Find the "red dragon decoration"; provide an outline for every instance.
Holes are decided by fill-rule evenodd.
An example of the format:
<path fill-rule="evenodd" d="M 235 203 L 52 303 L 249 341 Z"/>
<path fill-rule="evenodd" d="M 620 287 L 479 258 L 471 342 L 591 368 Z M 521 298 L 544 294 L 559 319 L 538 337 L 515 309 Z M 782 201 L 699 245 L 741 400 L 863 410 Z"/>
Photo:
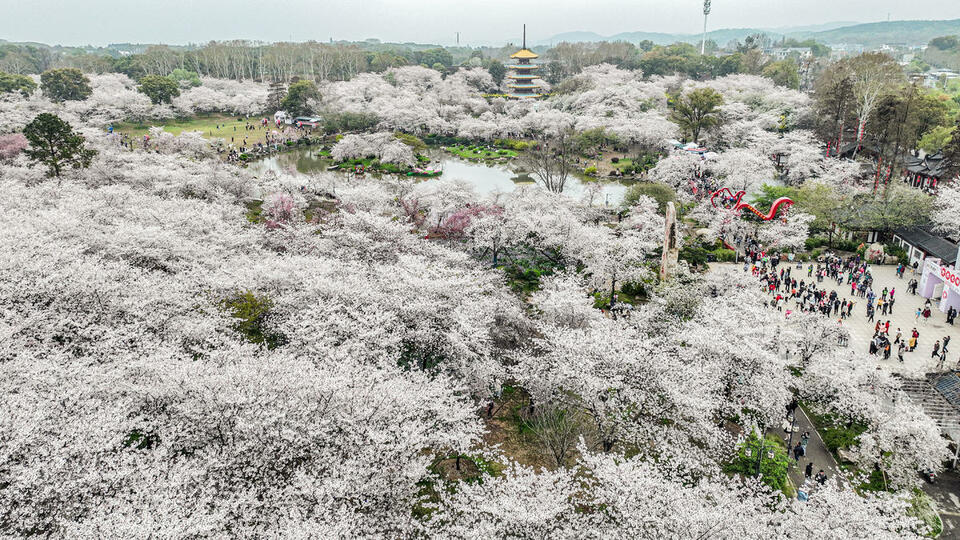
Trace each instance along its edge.
<path fill-rule="evenodd" d="M 746 191 L 739 191 L 735 194 L 728 188 L 723 188 L 712 193 L 711 202 L 714 207 L 718 207 L 715 200 L 718 195 L 724 195 L 723 200 L 733 205 L 731 209 L 736 212 L 746 209 L 752 212 L 764 221 L 770 221 L 775 217 L 778 209 L 783 206 L 786 211 L 794 202 L 790 198 L 782 197 L 774 201 L 768 215 L 761 214 L 758 210 L 748 203 L 741 201 Z M 723 205 L 724 208 L 730 208 L 726 205 Z"/>

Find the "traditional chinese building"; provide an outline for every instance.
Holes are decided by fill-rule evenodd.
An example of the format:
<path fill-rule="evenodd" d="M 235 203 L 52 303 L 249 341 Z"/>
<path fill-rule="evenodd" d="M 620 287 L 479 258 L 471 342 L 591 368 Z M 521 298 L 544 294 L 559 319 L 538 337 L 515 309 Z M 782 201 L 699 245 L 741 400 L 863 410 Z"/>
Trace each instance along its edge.
<path fill-rule="evenodd" d="M 533 81 L 537 78 L 536 71 L 541 66 L 530 62 L 539 56 L 526 47 L 525 25 L 524 24 L 522 49 L 510 56 L 515 62 L 508 67 L 511 71 L 507 78 L 512 81 L 507 85 L 511 90 L 509 97 L 517 99 L 534 98 L 541 96 L 541 87 Z"/>

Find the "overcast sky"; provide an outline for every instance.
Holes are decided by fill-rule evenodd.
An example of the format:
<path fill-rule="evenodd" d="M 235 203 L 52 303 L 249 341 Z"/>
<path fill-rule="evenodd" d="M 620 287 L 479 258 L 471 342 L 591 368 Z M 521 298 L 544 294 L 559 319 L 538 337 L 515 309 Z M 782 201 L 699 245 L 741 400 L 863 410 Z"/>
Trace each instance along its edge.
<path fill-rule="evenodd" d="M 651 31 L 677 33 L 698 33 L 702 24 L 700 0 L 283 0 L 0 0 L 0 39 L 72 45 L 117 43 L 121 42 L 186 44 L 237 38 L 268 41 L 378 38 L 387 41 L 453 44 L 455 31 L 461 31 L 461 44 L 504 44 L 509 41 L 518 42 L 522 23 L 527 22 L 530 42 L 546 40 L 556 33 L 581 30 L 607 35 L 628 31 Z M 890 19 L 960 19 L 960 0 L 714 0 L 708 28 L 777 27 L 817 24 L 834 21 L 875 22 Z"/>

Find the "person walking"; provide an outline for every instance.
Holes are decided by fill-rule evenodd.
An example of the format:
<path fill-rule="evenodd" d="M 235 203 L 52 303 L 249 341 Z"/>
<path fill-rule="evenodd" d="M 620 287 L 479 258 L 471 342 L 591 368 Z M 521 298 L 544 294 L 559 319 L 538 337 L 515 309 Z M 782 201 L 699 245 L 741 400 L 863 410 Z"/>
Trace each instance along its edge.
<path fill-rule="evenodd" d="M 887 335 L 889 335 L 889 330 L 891 322 L 890 320 L 887 320 L 884 325 L 884 333 Z"/>
<path fill-rule="evenodd" d="M 896 336 L 893 344 L 897 344 L 901 342 L 902 334 L 900 328 L 897 328 Z"/>
<path fill-rule="evenodd" d="M 920 318 L 923 312 L 923 310 L 919 307 L 918 307 L 915 313 L 915 321 L 918 321 Z"/>
<path fill-rule="evenodd" d="M 816 482 L 820 485 L 824 485 L 827 479 L 827 476 L 822 468 L 821 468 L 815 477 Z"/>
<path fill-rule="evenodd" d="M 900 363 L 903 363 L 904 360 L 903 353 L 904 355 L 905 345 L 902 341 L 899 345 L 898 352 L 898 358 Z"/>
<path fill-rule="evenodd" d="M 809 462 L 806 466 L 805 471 L 805 479 L 809 480 L 813 475 L 813 462 Z"/>
<path fill-rule="evenodd" d="M 795 460 L 798 463 L 800 459 L 805 453 L 803 448 L 799 441 L 795 447 L 793 448 Z"/>
<path fill-rule="evenodd" d="M 926 325 L 928 321 L 931 314 L 931 310 L 929 307 L 925 307 L 922 314 L 923 316 L 923 324 Z"/>
<path fill-rule="evenodd" d="M 937 357 L 939 352 L 940 346 L 940 342 L 938 339 L 935 343 L 931 357 L 932 358 L 933 358 Z"/>

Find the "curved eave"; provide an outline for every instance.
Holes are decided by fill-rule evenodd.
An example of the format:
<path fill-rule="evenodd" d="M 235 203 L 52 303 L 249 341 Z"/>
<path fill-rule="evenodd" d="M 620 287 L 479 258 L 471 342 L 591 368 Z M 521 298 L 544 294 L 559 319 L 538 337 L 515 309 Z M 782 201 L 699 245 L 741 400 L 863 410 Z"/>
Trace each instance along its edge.
<path fill-rule="evenodd" d="M 540 66 L 537 64 L 530 64 L 528 65 L 512 65 L 504 66 L 508 69 L 515 70 L 529 70 L 538 69 Z"/>
<path fill-rule="evenodd" d="M 540 87 L 539 85 L 533 84 L 509 84 L 507 85 L 509 88 L 520 89 L 539 89 Z"/>
<path fill-rule="evenodd" d="M 541 97 L 541 94 L 536 94 L 530 93 L 532 94 L 508 94 L 507 97 L 515 99 L 525 99 L 536 98 Z"/>
<path fill-rule="evenodd" d="M 511 58 L 520 59 L 535 59 L 539 57 L 537 54 L 527 49 L 523 49 L 515 53 L 510 56 Z"/>

